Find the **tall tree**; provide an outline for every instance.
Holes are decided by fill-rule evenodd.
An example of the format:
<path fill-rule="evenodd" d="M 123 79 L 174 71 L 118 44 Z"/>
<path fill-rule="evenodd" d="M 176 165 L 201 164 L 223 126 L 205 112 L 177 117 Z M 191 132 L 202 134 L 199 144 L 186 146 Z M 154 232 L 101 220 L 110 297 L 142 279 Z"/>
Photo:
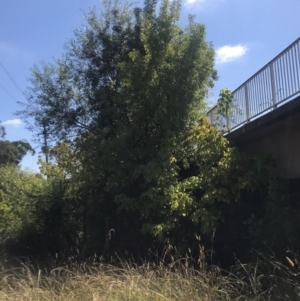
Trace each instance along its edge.
<path fill-rule="evenodd" d="M 86 16 L 88 24 L 75 32 L 75 38 L 67 43 L 65 55 L 51 64 L 43 64 L 40 68 L 35 66 L 32 71 L 31 86 L 27 92 L 27 102 L 19 113 L 24 118 L 32 117 L 35 123 L 30 128 L 38 133 L 46 127 L 47 137 L 59 143 L 53 152 L 58 169 L 63 169 L 64 181 L 75 188 L 73 196 L 79 207 L 81 228 L 80 233 L 84 245 L 97 243 L 108 229 L 117 227 L 123 243 L 130 243 L 134 236 L 137 240 L 141 231 L 167 237 L 184 220 L 207 232 L 212 231 L 223 214 L 217 203 L 237 200 L 242 189 L 251 189 L 260 178 L 247 176 L 241 167 L 250 168 L 255 175 L 257 166 L 230 148 L 228 143 L 217 130 L 202 118 L 205 111 L 205 98 L 216 77 L 214 66 L 214 51 L 211 44 L 206 42 L 204 25 L 197 23 L 190 15 L 188 25 L 182 29 L 178 24 L 180 17 L 181 1 L 162 0 L 157 14 L 156 0 L 146 0 L 142 9 L 110 2 L 104 3 L 106 9 L 99 17 L 95 11 Z M 50 174 L 56 167 L 43 164 L 44 172 Z M 233 175 L 240 177 L 237 182 Z"/>
<path fill-rule="evenodd" d="M 48 136 L 60 141 L 61 139 L 72 140 L 80 138 L 87 133 L 103 131 L 108 135 L 112 135 L 119 131 L 131 132 L 132 127 L 139 131 L 134 134 L 141 139 L 147 133 L 158 136 L 159 132 L 167 130 L 177 132 L 189 122 L 192 123 L 200 110 L 204 108 L 203 100 L 216 75 L 213 65 L 214 52 L 211 46 L 205 42 L 205 29 L 203 25 L 195 23 L 192 17 L 188 27 L 183 30 L 177 25 L 180 11 L 180 1 L 164 1 L 161 5 L 160 14 L 156 16 L 156 1 L 145 1 L 144 9 L 131 9 L 126 5 L 120 7 L 117 3 L 106 3 L 106 9 L 101 18 L 94 12 L 87 16 L 88 26 L 75 32 L 75 38 L 67 44 L 67 53 L 53 64 L 43 64 L 40 70 L 36 65 L 33 69 L 31 81 L 32 85 L 27 92 L 27 103 L 19 114 L 24 118 L 33 117 L 34 123 L 30 129 L 36 131 L 46 124 Z M 194 115 L 190 114 L 193 109 Z"/>

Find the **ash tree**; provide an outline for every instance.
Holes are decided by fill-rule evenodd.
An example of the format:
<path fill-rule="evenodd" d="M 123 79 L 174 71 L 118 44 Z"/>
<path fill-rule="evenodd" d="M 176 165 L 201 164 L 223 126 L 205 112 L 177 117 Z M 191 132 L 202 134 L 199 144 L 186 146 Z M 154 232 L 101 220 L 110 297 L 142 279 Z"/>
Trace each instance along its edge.
<path fill-rule="evenodd" d="M 217 76 L 214 67 L 214 51 L 212 45 L 206 41 L 205 26 L 196 22 L 193 16 L 189 16 L 188 23 L 185 29 L 178 25 L 180 19 L 181 1 L 163 0 L 158 8 L 155 0 L 146 0 L 141 8 L 115 2 L 103 2 L 103 12 L 93 11 L 86 15 L 87 24 L 75 31 L 75 37 L 67 42 L 64 54 L 52 64 L 44 63 L 32 69 L 31 84 L 27 91 L 27 100 L 18 114 L 28 122 L 28 127 L 36 134 L 46 129 L 48 138 L 56 143 L 53 154 L 56 160 L 47 167 L 47 163 L 43 163 L 43 170 L 47 174 L 53 165 L 58 165 L 72 191 L 74 199 L 78 205 L 78 240 L 84 250 L 103 250 L 101 242 L 110 229 L 115 229 L 115 241 L 119 248 L 133 248 L 143 241 L 148 247 L 155 237 L 172 243 L 175 237 L 183 238 L 188 231 L 194 237 L 194 231 L 212 232 L 222 218 L 222 212 L 218 204 L 238 200 L 241 190 L 253 188 L 261 179 L 256 173 L 260 166 L 254 159 L 250 161 L 233 149 L 217 130 L 205 120 L 205 99 Z M 243 167 L 248 168 L 254 176 L 250 177 Z"/>

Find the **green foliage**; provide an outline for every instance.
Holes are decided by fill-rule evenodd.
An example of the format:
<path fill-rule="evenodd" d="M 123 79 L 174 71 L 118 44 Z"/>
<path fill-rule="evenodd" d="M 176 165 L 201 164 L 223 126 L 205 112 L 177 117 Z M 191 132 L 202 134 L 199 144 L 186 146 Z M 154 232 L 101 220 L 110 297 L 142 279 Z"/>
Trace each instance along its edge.
<path fill-rule="evenodd" d="M 64 190 L 58 199 L 63 200 L 58 202 L 53 198 L 49 204 L 59 203 L 62 209 L 72 213 L 64 223 L 69 223 L 69 228 L 79 245 L 83 248 L 101 250 L 101 241 L 95 241 L 96 237 L 103 238 L 110 228 L 115 228 L 119 237 L 117 247 L 131 248 L 127 241 L 133 240 L 145 243 L 146 234 L 150 233 L 161 242 L 165 243 L 180 244 L 180 251 L 184 252 L 191 244 L 193 233 L 198 232 L 209 235 L 219 229 L 222 223 L 228 223 L 227 218 L 231 221 L 243 203 L 236 205 L 242 201 L 245 194 L 253 193 L 257 188 L 268 186 L 268 168 L 270 164 L 262 158 L 256 158 L 241 153 L 236 149 L 231 148 L 228 142 L 216 128 L 203 119 L 199 121 L 198 125 L 191 127 L 186 137 L 173 148 L 173 153 L 163 161 L 149 161 L 146 166 L 141 164 L 131 174 L 129 180 L 123 172 L 130 173 L 123 162 L 113 174 L 104 177 L 101 170 L 97 171 L 99 178 L 95 179 L 95 175 L 90 173 L 93 166 L 88 169 L 83 164 L 87 157 L 84 150 L 73 150 L 66 144 L 60 144 L 50 152 L 55 159 L 51 165 L 41 161 L 43 174 L 56 183 L 63 183 Z M 72 221 L 72 214 L 77 222 Z M 252 212 L 245 212 L 249 216 Z M 101 186 L 97 188 L 96 183 Z"/>
<path fill-rule="evenodd" d="M 25 140 L 20 140 L 11 142 L 7 140 L 0 140 L 0 165 L 11 164 L 13 164 L 18 165 L 22 160 L 25 155 L 29 152 L 33 155 L 36 153 L 29 143 Z M 0 138 L 4 138 L 6 135 L 5 127 L 2 125 L 0 120 Z"/>
<path fill-rule="evenodd" d="M 300 224 L 300 220 L 299 209 L 300 205 L 299 200 L 299 179 L 292 180 L 288 181 L 286 180 L 272 179 L 268 188 L 268 195 L 264 200 L 259 211 L 253 211 L 247 220 L 244 221 L 248 230 L 247 239 L 250 240 L 255 248 L 265 252 L 272 250 L 276 255 L 280 254 L 283 250 L 287 251 L 288 249 L 299 250 L 300 246 L 299 238 Z"/>
<path fill-rule="evenodd" d="M 109 245 L 112 250 L 129 251 L 135 254 L 141 254 L 141 246 L 148 248 L 161 244 L 172 243 L 180 246 L 183 255 L 194 239 L 194 233 L 202 234 L 207 238 L 231 221 L 240 208 L 246 204 L 244 197 L 261 189 L 262 197 L 266 195 L 270 162 L 265 158 L 246 155 L 231 147 L 219 131 L 204 118 L 205 98 L 216 77 L 214 66 L 214 52 L 211 45 L 205 41 L 205 27 L 190 17 L 188 27 L 182 28 L 178 25 L 181 1 L 162 1 L 157 15 L 155 1 L 145 1 L 143 9 L 107 2 L 100 18 L 94 11 L 87 16 L 87 26 L 75 32 L 75 38 L 66 44 L 66 53 L 53 64 L 45 64 L 32 70 L 31 87 L 27 90 L 28 101 L 19 113 L 23 118 L 33 117 L 34 123 L 28 126 L 37 134 L 43 132 L 43 139 L 53 142 L 54 146 L 47 145 L 47 153 L 50 157 L 50 163 L 40 161 L 42 174 L 47 178 L 40 203 L 34 203 L 33 213 L 36 225 L 31 232 L 31 240 L 43 242 L 42 249 L 53 253 L 78 249 L 82 256 L 106 253 Z M 219 113 L 227 117 L 231 114 L 232 94 L 227 88 L 220 92 Z M 249 209 L 243 216 L 246 221 L 254 207 L 250 202 Z M 106 233 L 111 233 L 105 242 Z"/>
<path fill-rule="evenodd" d="M 70 198 L 71 193 L 65 175 L 60 172 L 60 169 L 41 167 L 42 171 L 47 170 L 48 176 L 47 180 L 42 176 L 23 171 L 16 167 L 7 165 L 0 167 L 0 234 L 2 247 L 2 251 L 13 256 L 45 257 L 59 252 L 70 253 L 74 252 L 76 244 L 80 242 L 80 225 L 78 225 L 78 215 L 80 212 L 80 203 L 75 199 Z"/>
<path fill-rule="evenodd" d="M 228 117 L 231 115 L 232 111 L 233 96 L 231 91 L 227 88 L 220 90 L 220 92 L 217 106 L 218 108 L 218 113 L 222 115 L 224 117 Z"/>
<path fill-rule="evenodd" d="M 32 174 L 25 171 L 21 171 L 17 166 L 0 166 L 0 230 L 1 240 L 8 238 L 14 239 L 22 229 L 24 227 L 33 222 L 34 217 L 32 210 L 35 205 L 35 203 L 42 193 L 44 186 L 44 180 Z"/>
<path fill-rule="evenodd" d="M 5 140 L 0 140 L 0 165 L 11 164 L 13 164 L 18 165 L 22 160 L 25 155 L 30 151 L 33 156 L 35 153 L 30 144 L 25 140 L 14 141 L 12 142 Z"/>
<path fill-rule="evenodd" d="M 211 46 L 205 42 L 205 26 L 195 23 L 191 17 L 189 26 L 183 30 L 176 24 L 179 18 L 180 1 L 162 3 L 159 16 L 155 15 L 156 1 L 147 1 L 144 10 L 137 8 L 132 11 L 126 6 L 117 9 L 117 4 L 107 4 L 104 19 L 99 19 L 95 11 L 87 16 L 88 26 L 75 32 L 76 38 L 66 45 L 67 51 L 64 57 L 58 60 L 52 65 L 43 64 L 41 69 L 34 67 L 31 80 L 32 86 L 28 91 L 28 102 L 19 114 L 24 117 L 33 117 L 35 121 L 33 130 L 36 130 L 45 123 L 49 137 L 55 140 L 65 139 L 70 140 L 70 136 L 80 138 L 89 132 L 105 138 L 119 134 L 119 139 L 126 139 L 123 134 L 131 133 L 131 139 L 141 140 L 139 145 L 151 135 L 159 136 L 160 132 L 167 130 L 176 132 L 188 122 L 193 122 L 200 109 L 204 107 L 203 99 L 216 74 L 213 65 L 214 52 Z"/>
<path fill-rule="evenodd" d="M 219 114 L 226 119 L 226 124 L 228 121 L 228 120 L 232 113 L 233 105 L 233 95 L 231 91 L 227 88 L 220 90 L 220 92 L 219 97 L 217 105 L 217 110 L 218 114 Z M 229 125 L 227 123 L 227 130 L 230 131 Z"/>

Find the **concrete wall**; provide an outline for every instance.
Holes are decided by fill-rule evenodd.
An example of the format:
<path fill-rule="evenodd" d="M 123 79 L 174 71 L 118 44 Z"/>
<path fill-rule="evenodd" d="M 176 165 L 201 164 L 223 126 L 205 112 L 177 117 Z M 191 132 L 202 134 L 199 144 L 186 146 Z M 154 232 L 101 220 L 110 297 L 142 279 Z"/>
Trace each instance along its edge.
<path fill-rule="evenodd" d="M 294 100 L 257 119 L 230 133 L 227 136 L 233 145 L 238 147 L 242 150 L 250 153 L 259 154 L 266 154 L 271 155 L 276 162 L 276 168 L 274 171 L 278 176 L 291 179 L 300 178 L 300 96 Z"/>
<path fill-rule="evenodd" d="M 300 178 L 300 129 L 295 127 L 290 127 L 288 128 L 284 128 L 279 131 L 278 130 L 257 140 L 246 143 L 239 147 L 243 150 L 250 153 L 259 154 L 266 154 L 271 155 L 276 162 L 276 168 L 274 171 L 278 176 L 291 179 L 296 178 Z"/>

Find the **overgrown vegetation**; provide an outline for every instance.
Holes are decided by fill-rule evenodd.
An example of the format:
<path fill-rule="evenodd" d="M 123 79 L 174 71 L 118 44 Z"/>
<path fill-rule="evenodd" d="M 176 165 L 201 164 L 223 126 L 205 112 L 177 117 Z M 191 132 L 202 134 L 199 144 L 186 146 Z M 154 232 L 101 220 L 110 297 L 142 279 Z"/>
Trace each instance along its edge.
<path fill-rule="evenodd" d="M 2 268 L 0 273 L 1 277 L 0 288 L 0 300 L 79 300 L 112 300 L 147 301 L 174 300 L 183 301 L 187 300 L 202 301 L 269 301 L 279 300 L 294 301 L 299 300 L 300 289 L 299 282 L 299 269 L 292 260 L 288 259 L 293 266 L 287 266 L 273 259 L 263 258 L 255 263 L 246 265 L 237 262 L 230 273 L 224 272 L 214 265 L 207 269 L 201 268 L 195 269 L 190 263 L 191 258 L 186 257 L 182 260 L 172 260 L 166 265 L 159 261 L 140 265 L 130 264 L 119 260 L 115 265 L 90 263 L 78 264 L 70 261 L 68 265 L 63 267 L 35 267 L 30 264 L 19 264 L 19 266 L 9 270 Z"/>
<path fill-rule="evenodd" d="M 181 2 L 163 0 L 157 12 L 156 1 L 146 0 L 143 8 L 133 8 L 129 5 L 106 1 L 102 14 L 94 11 L 87 15 L 87 25 L 74 32 L 76 37 L 67 43 L 64 55 L 53 63 L 33 67 L 31 85 L 27 91 L 27 101 L 19 113 L 42 146 L 45 159 L 40 158 L 40 174 L 33 174 L 20 170 L 18 164 L 26 152 L 32 150 L 27 142 L 12 143 L 0 141 L 8 150 L 0 154 L 0 239 L 3 258 L 25 256 L 35 261 L 43 262 L 60 256 L 64 265 L 72 257 L 78 264 L 93 255 L 104 263 L 119 254 L 138 263 L 155 261 L 154 252 L 163 250 L 167 244 L 176 246 L 178 256 L 184 257 L 187 252 L 191 258 L 199 255 L 199 241 L 201 236 L 201 253 L 205 254 L 206 264 L 229 268 L 237 258 L 243 262 L 254 261 L 253 250 L 268 252 L 272 250 L 280 258 L 291 245 L 298 251 L 299 243 L 299 195 L 289 182 L 274 178 L 269 170 L 272 164 L 270 158 L 245 154 L 232 147 L 220 131 L 205 119 L 206 106 L 205 99 L 217 76 L 214 67 L 214 52 L 211 44 L 205 41 L 205 27 L 190 17 L 186 29 L 179 26 Z M 175 286 L 181 287 L 181 294 L 177 300 L 188 300 L 192 294 L 197 300 L 237 300 L 239 284 L 244 282 L 244 275 L 231 285 L 233 275 L 216 277 L 208 272 L 200 275 L 195 269 L 196 263 L 193 268 L 176 273 L 171 269 L 160 270 L 160 277 L 151 269 L 144 274 L 130 265 L 126 270 L 109 270 L 97 269 L 89 279 L 72 271 L 64 271 L 65 279 L 44 278 L 44 272 L 35 278 L 25 267 L 12 277 L 4 270 L 2 293 L 13 296 L 30 287 L 30 294 L 40 294 L 45 289 L 49 295 L 37 297 L 42 300 L 62 298 L 77 300 L 72 289 L 77 288 L 95 300 L 105 291 L 121 294 L 118 300 L 137 300 L 142 295 L 149 300 L 176 300 Z M 225 89 L 220 94 L 219 109 L 223 116 L 230 114 L 231 92 Z M 251 296 L 244 293 L 244 300 L 266 300 L 262 289 Z M 133 291 L 123 290 L 131 284 Z M 1 136 L 6 130 L 0 126 Z"/>

